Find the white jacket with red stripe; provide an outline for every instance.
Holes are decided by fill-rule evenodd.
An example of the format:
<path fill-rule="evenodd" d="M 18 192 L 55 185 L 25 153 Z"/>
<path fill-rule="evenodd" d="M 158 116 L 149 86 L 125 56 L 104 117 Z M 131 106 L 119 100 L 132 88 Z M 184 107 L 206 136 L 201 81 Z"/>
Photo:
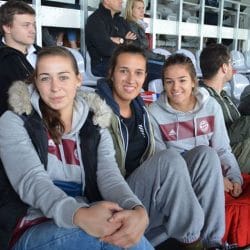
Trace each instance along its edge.
<path fill-rule="evenodd" d="M 194 94 L 197 100 L 195 107 L 192 111 L 186 112 L 178 111 L 171 107 L 166 97 L 165 92 L 162 93 L 158 100 L 149 107 L 152 122 L 154 129 L 157 150 L 163 149 L 167 147 L 173 147 L 181 153 L 200 145 L 210 146 L 215 149 L 218 154 L 221 161 L 221 164 L 225 174 L 229 179 L 235 182 L 242 183 L 242 180 L 239 166 L 235 157 L 231 151 L 230 143 L 225 125 L 222 111 L 220 106 L 214 98 L 210 97 L 209 93 L 203 88 L 197 88 Z"/>

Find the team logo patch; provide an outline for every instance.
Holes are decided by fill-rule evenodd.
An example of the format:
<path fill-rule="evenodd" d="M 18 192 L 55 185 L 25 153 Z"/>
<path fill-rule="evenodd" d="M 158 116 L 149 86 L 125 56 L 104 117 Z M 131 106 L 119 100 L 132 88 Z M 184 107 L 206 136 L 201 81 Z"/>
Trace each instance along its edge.
<path fill-rule="evenodd" d="M 209 124 L 207 120 L 201 120 L 199 124 L 199 127 L 202 132 L 206 134 L 209 130 Z"/>

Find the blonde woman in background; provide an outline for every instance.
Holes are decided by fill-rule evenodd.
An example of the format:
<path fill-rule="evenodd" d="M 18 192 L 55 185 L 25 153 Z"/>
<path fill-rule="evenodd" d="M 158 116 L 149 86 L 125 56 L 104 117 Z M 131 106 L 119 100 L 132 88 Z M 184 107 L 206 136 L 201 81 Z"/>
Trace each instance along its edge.
<path fill-rule="evenodd" d="M 165 56 L 160 54 L 155 53 L 151 50 L 149 49 L 149 45 L 147 37 L 145 31 L 148 25 L 143 19 L 144 19 L 144 11 L 145 7 L 144 2 L 143 0 L 127 0 L 125 12 L 125 18 L 129 25 L 131 31 L 135 34 L 136 34 L 137 39 L 133 42 L 133 44 L 140 47 L 141 48 L 146 50 L 146 54 L 149 60 L 156 61 L 164 62 L 165 58 Z"/>

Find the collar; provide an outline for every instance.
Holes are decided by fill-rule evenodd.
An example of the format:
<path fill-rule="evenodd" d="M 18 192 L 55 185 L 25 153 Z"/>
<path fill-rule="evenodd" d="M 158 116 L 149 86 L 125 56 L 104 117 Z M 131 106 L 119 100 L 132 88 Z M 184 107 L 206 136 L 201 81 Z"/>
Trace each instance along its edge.
<path fill-rule="evenodd" d="M 111 12 L 112 11 L 104 7 L 102 3 L 100 3 L 99 6 L 99 8 L 103 14 L 107 15 L 111 17 L 112 17 Z M 113 18 L 120 15 L 121 13 L 122 12 L 118 12 L 114 14 Z"/>
<path fill-rule="evenodd" d="M 27 52 L 26 56 L 33 54 L 36 50 L 37 49 L 33 46 L 35 45 L 31 45 L 27 47 Z M 2 43 L 6 46 L 7 46 L 6 42 L 3 36 L 2 39 Z"/>

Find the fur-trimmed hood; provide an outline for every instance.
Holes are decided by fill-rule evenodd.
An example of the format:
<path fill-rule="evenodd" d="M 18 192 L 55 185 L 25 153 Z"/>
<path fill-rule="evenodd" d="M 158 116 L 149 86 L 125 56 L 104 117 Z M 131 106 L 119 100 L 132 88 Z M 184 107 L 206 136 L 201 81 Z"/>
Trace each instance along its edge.
<path fill-rule="evenodd" d="M 31 96 L 35 94 L 38 96 L 37 92 L 33 85 L 28 85 L 22 81 L 15 81 L 9 90 L 9 100 L 8 100 L 11 110 L 19 115 L 24 114 L 30 115 L 32 111 L 33 107 L 31 101 Z M 77 92 L 76 98 L 81 99 L 88 105 L 90 110 L 94 112 L 93 121 L 94 125 L 98 125 L 102 128 L 109 127 L 112 115 L 112 111 L 105 101 L 100 98 L 97 94 L 93 92 L 89 92 L 79 89 Z"/>

